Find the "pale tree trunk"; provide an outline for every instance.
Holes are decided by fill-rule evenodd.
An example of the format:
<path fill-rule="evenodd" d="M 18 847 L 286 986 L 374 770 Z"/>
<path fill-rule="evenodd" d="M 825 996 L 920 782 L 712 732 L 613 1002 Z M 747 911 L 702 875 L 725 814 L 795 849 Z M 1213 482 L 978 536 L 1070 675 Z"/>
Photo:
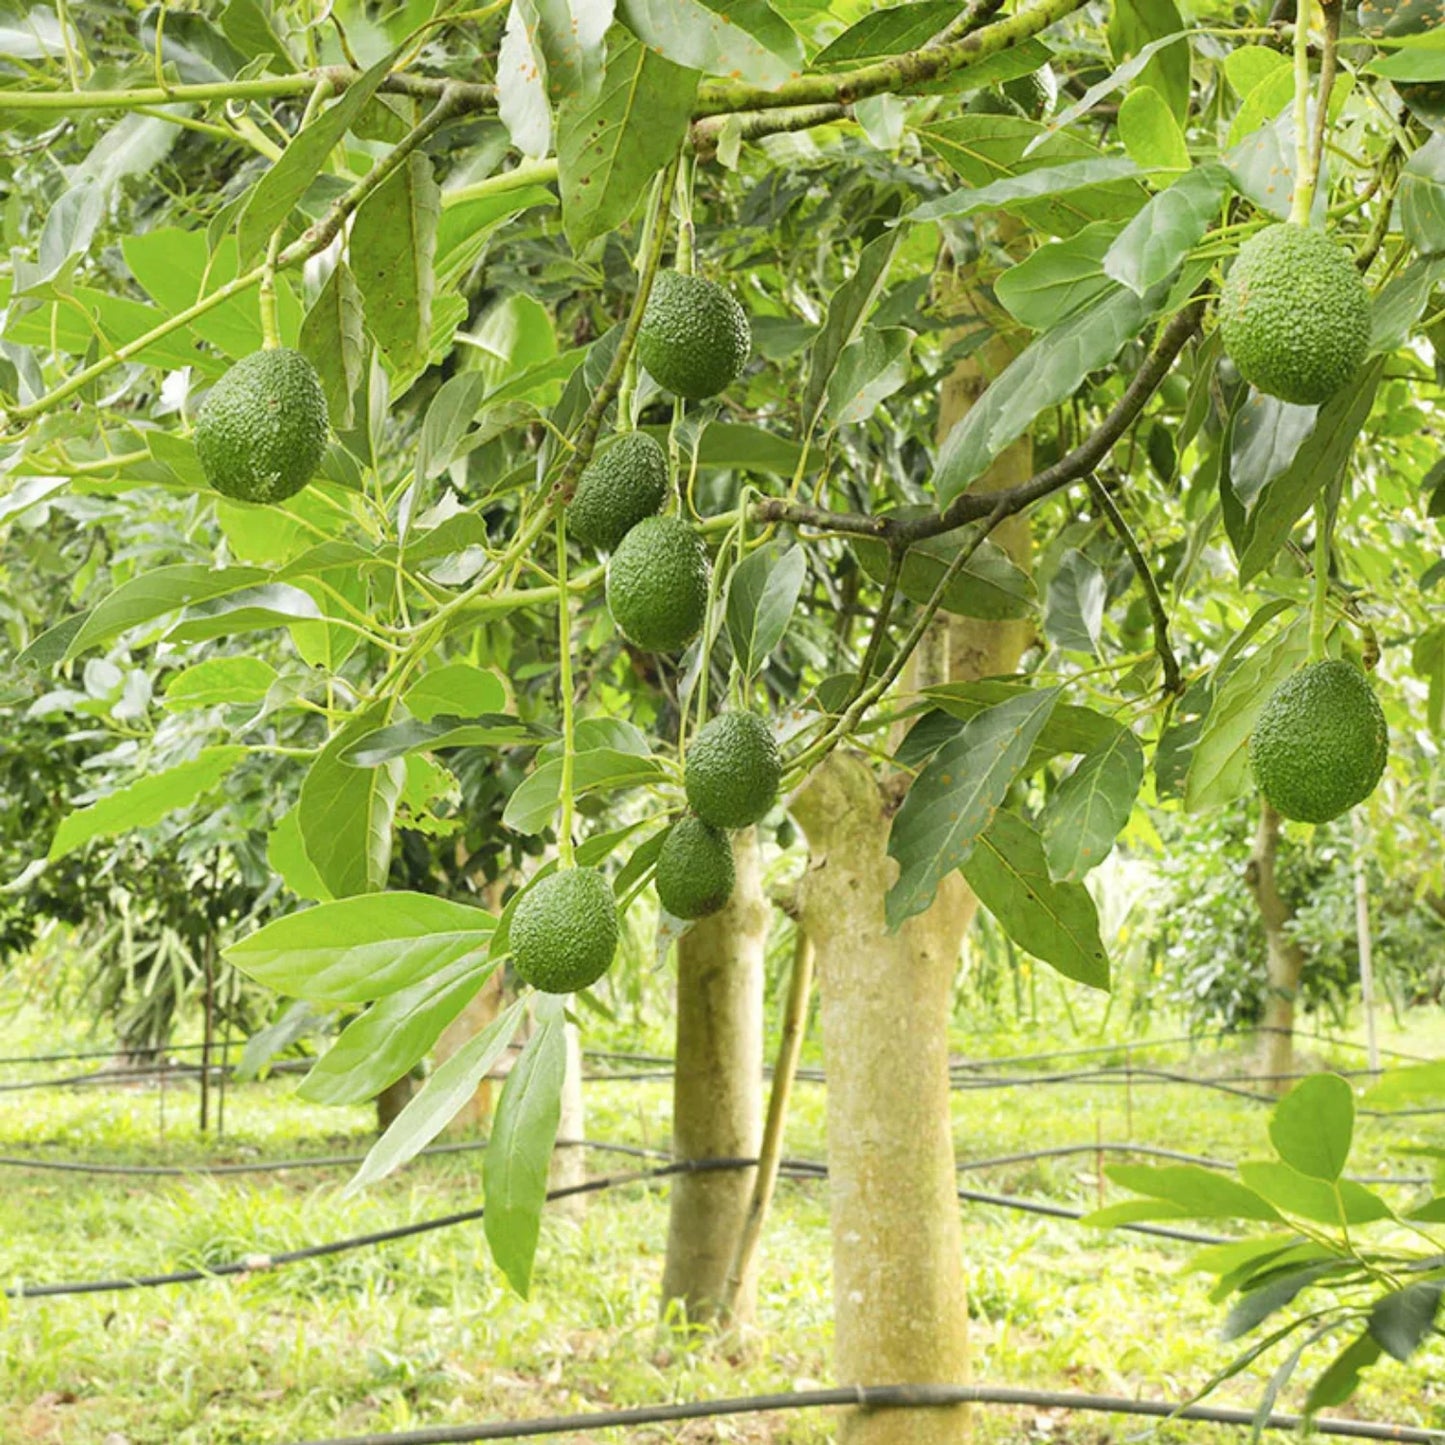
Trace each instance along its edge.
<path fill-rule="evenodd" d="M 827 1076 L 826 1107 L 835 1330 L 834 1373 L 839 1384 L 962 1383 L 968 1373 L 967 1302 L 952 1136 L 948 1033 L 952 987 L 961 941 L 971 911 L 959 875 L 946 879 L 933 906 L 891 934 L 884 923 L 884 896 L 897 867 L 885 854 L 892 815 L 871 766 L 857 755 L 839 752 L 819 767 L 793 801 L 793 812 L 809 841 L 811 861 L 800 895 L 801 921 L 816 949 Z M 966 1411 L 945 1409 L 850 1412 L 840 1426 L 842 1445 L 955 1445 L 966 1429 Z"/>
<path fill-rule="evenodd" d="M 771 908 L 763 887 L 760 851 L 754 828 L 733 835 L 736 887 L 724 910 L 700 921 L 679 940 L 673 1123 L 673 1152 L 679 1160 L 757 1157 L 761 1138 L 764 964 Z M 729 1273 L 741 1237 L 752 1189 L 753 1169 L 679 1175 L 672 1187 L 668 1243 L 662 1290 L 663 1309 L 680 1306 L 690 1323 L 715 1321 L 726 1297 Z M 750 1270 L 736 1290 L 730 1320 L 745 1325 L 751 1313 L 755 1292 L 755 1274 Z"/>
<path fill-rule="evenodd" d="M 1305 961 L 1302 948 L 1287 930 L 1295 912 L 1279 892 L 1277 876 L 1277 857 L 1281 826 L 1280 815 L 1263 798 L 1253 851 L 1246 869 L 1246 880 L 1257 903 L 1266 938 L 1267 985 L 1257 1068 L 1264 1081 L 1277 1092 L 1286 1092 L 1294 1065 L 1293 1036 L 1296 1002 Z"/>
<path fill-rule="evenodd" d="M 839 1383 L 965 1383 L 968 1377 L 967 1297 L 953 1142 L 948 1040 L 953 985 L 963 938 L 978 905 L 958 873 L 946 878 L 930 908 L 890 935 L 885 926 L 884 899 L 897 871 L 886 851 L 895 798 L 857 755 L 835 754 L 808 780 L 791 804 L 812 853 L 801 895 L 801 922 L 816 946 L 828 1083 L 827 1106 L 835 1331 L 834 1374 Z M 904 693 L 949 681 L 968 681 L 1015 671 L 1032 632 L 1027 623 L 952 618 L 931 628 L 905 674 Z M 851 1411 L 840 1426 L 840 1445 L 955 1445 L 969 1435 L 965 1409 Z M 940 411 L 940 441 L 1009 358 L 1006 343 L 998 342 L 961 364 L 943 388 Z M 976 488 L 992 491 L 1031 474 L 1031 448 L 1027 439 L 1004 452 Z M 1029 566 L 1030 532 L 1022 518 L 994 534 L 1020 566 Z"/>
<path fill-rule="evenodd" d="M 378 1093 L 375 1099 L 378 1133 L 384 1133 L 401 1113 L 415 1092 L 415 1080 L 412 1074 L 408 1073 Z"/>

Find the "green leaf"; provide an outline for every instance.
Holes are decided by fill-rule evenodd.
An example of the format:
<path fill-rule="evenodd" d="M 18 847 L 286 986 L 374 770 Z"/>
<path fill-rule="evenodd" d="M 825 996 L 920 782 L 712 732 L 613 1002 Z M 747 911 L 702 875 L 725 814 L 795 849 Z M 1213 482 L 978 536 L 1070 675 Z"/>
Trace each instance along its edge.
<path fill-rule="evenodd" d="M 348 253 L 370 332 L 397 373 L 408 377 L 426 366 L 431 346 L 432 306 L 435 288 L 434 262 L 440 195 L 429 156 L 415 152 L 361 205 L 353 221 Z"/>
<path fill-rule="evenodd" d="M 807 555 L 802 547 L 771 544 L 749 554 L 734 570 L 729 579 L 726 607 L 726 620 L 734 655 L 745 679 L 754 678 L 785 635 L 807 574 Z"/>
<path fill-rule="evenodd" d="M 1367 1098 L 1371 1105 L 1384 1108 L 1391 1108 L 1401 1103 L 1421 1098 L 1445 1098 L 1445 1059 L 1431 1063 L 1388 1070 L 1382 1079 L 1369 1090 Z"/>
<path fill-rule="evenodd" d="M 660 781 L 666 774 L 656 759 L 606 747 L 599 747 L 578 752 L 574 762 L 573 786 L 575 796 Z M 542 763 L 514 790 L 503 814 L 503 825 L 525 834 L 541 833 L 552 822 L 559 804 L 563 763 L 559 757 Z"/>
<path fill-rule="evenodd" d="M 920 48 L 948 25 L 963 9 L 963 0 L 914 0 L 914 3 L 871 9 L 823 49 L 814 59 L 814 66 L 846 65 L 895 55 Z"/>
<path fill-rule="evenodd" d="M 1070 704 L 1057 704 L 1036 742 L 1029 766 L 1035 766 L 1060 753 L 1087 753 L 1107 744 L 1119 726 L 1118 722 L 1093 709 Z M 966 722 L 988 708 L 1031 692 L 1030 684 L 1004 679 L 988 679 L 977 682 L 950 683 L 924 689 L 924 697 L 952 717 Z"/>
<path fill-rule="evenodd" d="M 525 1015 L 525 999 L 518 999 L 435 1070 L 370 1151 L 346 1189 L 348 1195 L 385 1178 L 418 1154 L 451 1121 L 505 1052 Z"/>
<path fill-rule="evenodd" d="M 1026 821 L 1011 813 L 999 812 L 981 835 L 962 869 L 970 888 L 1013 941 L 1030 954 L 1047 962 L 1069 978 L 1106 991 L 1109 986 L 1109 959 L 1099 934 L 1097 911 L 1088 890 L 1079 882 L 1056 882 L 1050 875 L 1041 837 Z"/>
<path fill-rule="evenodd" d="M 452 662 L 433 668 L 419 678 L 403 694 L 402 701 L 409 711 L 423 722 L 432 722 L 440 713 L 462 718 L 503 713 L 507 705 L 506 685 L 495 672 L 464 662 Z"/>
<path fill-rule="evenodd" d="M 1046 636 L 1060 648 L 1098 656 L 1107 586 L 1101 568 L 1083 552 L 1071 549 L 1063 558 L 1047 589 L 1044 629 Z"/>
<path fill-rule="evenodd" d="M 375 731 L 379 708 L 375 705 L 349 719 L 330 739 L 307 773 L 300 791 L 300 824 L 307 855 L 327 888 L 338 899 L 382 889 L 386 883 L 391 857 L 393 820 L 397 799 L 404 781 L 404 764 L 394 759 L 374 768 L 358 767 L 343 759 L 360 738 Z"/>
<path fill-rule="evenodd" d="M 1269 1127 L 1270 1137 L 1280 1158 L 1297 1171 L 1313 1178 L 1332 1181 L 1341 1177 L 1351 1149 L 1355 1116 L 1354 1092 L 1348 1082 L 1337 1074 L 1323 1073 L 1310 1076 L 1295 1086 L 1275 1107 Z"/>
<path fill-rule="evenodd" d="M 899 864 L 900 875 L 887 894 L 885 912 L 889 929 L 897 929 L 905 920 L 929 907 L 941 880 L 968 860 L 979 836 L 989 824 L 1059 699 L 1060 688 L 1029 690 L 978 715 L 936 753 L 912 785 L 890 829 L 888 852 Z"/>
<path fill-rule="evenodd" d="M 1112 1228 L 1140 1222 L 1163 1220 L 1188 1220 L 1196 1217 L 1193 1210 L 1184 1205 L 1153 1199 L 1137 1199 L 1122 1202 L 1091 1211 L 1081 1217 L 1079 1223 L 1087 1227 Z"/>
<path fill-rule="evenodd" d="M 781 86 L 803 68 L 803 56 L 797 38 L 763 0 L 732 0 L 716 9 L 697 0 L 618 0 L 617 17 L 646 45 L 679 66 L 771 89 Z"/>
<path fill-rule="evenodd" d="M 574 252 L 630 219 L 655 175 L 667 164 L 687 133 L 699 78 L 696 70 L 681 67 L 643 44 L 624 27 L 616 24 L 607 34 L 607 56 L 601 84 L 592 94 L 564 97 L 558 109 L 557 155 L 564 227 Z"/>
<path fill-rule="evenodd" d="M 845 350 L 857 337 L 883 289 L 892 260 L 903 234 L 902 228 L 891 228 L 876 237 L 863 248 L 853 274 L 839 286 L 830 299 L 825 321 L 809 350 L 808 372 L 802 400 L 802 415 L 809 426 L 816 424 L 827 398 L 829 385 Z"/>
<path fill-rule="evenodd" d="M 1221 200 L 1231 183 L 1228 171 L 1216 164 L 1206 164 L 1187 172 L 1171 186 L 1151 199 L 1118 236 L 1103 261 L 1104 273 L 1141 297 L 1176 274 L 1193 247 L 1198 244 L 1219 212 Z M 1151 92 L 1134 92 L 1130 99 Z"/>
<path fill-rule="evenodd" d="M 1306 1399 L 1305 1411 L 1308 1416 L 1323 1408 L 1339 1406 L 1347 1402 L 1358 1387 L 1362 1372 L 1377 1361 L 1381 1353 L 1381 1347 L 1367 1330 L 1347 1346 L 1315 1381 Z"/>
<path fill-rule="evenodd" d="M 162 700 L 162 706 L 171 711 L 187 711 L 227 704 L 253 704 L 263 702 L 278 676 L 274 667 L 260 658 L 239 655 L 207 659 L 172 676 L 168 682 Z"/>
<path fill-rule="evenodd" d="M 363 1003 L 398 993 L 442 972 L 460 959 L 485 957 L 496 920 L 482 909 L 411 891 L 353 896 L 324 904 L 278 919 L 225 949 L 225 958 L 247 976 L 286 995 L 344 1003 Z"/>
<path fill-rule="evenodd" d="M 1256 718 L 1273 689 L 1300 666 L 1308 657 L 1308 628 L 1298 622 L 1264 643 L 1232 672 L 1216 696 L 1194 749 L 1185 786 L 1185 811 L 1196 812 L 1226 803 L 1239 796 L 1247 784 L 1249 769 L 1247 749 Z"/>
<path fill-rule="evenodd" d="M 263 581 L 267 574 L 261 569 L 246 567 L 212 568 L 198 565 L 182 564 L 149 570 L 113 591 L 85 616 L 64 652 L 65 661 L 73 659 L 90 649 L 108 642 L 125 631 L 194 604 L 231 594 Z"/>
<path fill-rule="evenodd" d="M 258 0 L 228 0 L 220 16 L 220 24 L 228 40 L 248 58 L 265 56 L 268 61 L 276 61 L 278 73 L 289 74 L 295 69 L 295 62 L 272 25 L 267 11 Z"/>
<path fill-rule="evenodd" d="M 883 328 L 865 327 L 862 333 L 844 350 L 827 388 L 826 409 L 834 427 L 868 421 L 885 399 L 901 389 L 908 381 L 910 355 L 915 334 L 903 327 Z"/>
<path fill-rule="evenodd" d="M 1004 620 L 1028 616 L 1038 596 L 1033 581 L 998 544 L 985 539 L 953 579 L 944 593 L 941 611 L 989 620 Z M 922 605 L 929 602 L 960 547 L 970 539 L 968 526 L 926 540 L 910 548 L 900 573 L 897 590 L 906 598 Z M 855 538 L 852 544 L 863 572 L 880 583 L 886 580 L 889 564 L 887 545 L 873 539 Z M 937 515 L 926 507 L 899 507 L 888 514 L 906 520 L 916 516 Z"/>
<path fill-rule="evenodd" d="M 1145 760 L 1142 745 L 1129 727 L 1121 726 L 1105 747 L 1088 752 L 1049 800 L 1042 816 L 1043 839 L 1050 873 L 1059 880 L 1078 881 L 1106 858 L 1129 818 L 1141 785 Z"/>
<path fill-rule="evenodd" d="M 1295 527 L 1321 493 L 1334 485 L 1343 475 L 1357 439 L 1369 416 L 1386 361 L 1378 355 L 1363 368 L 1357 379 L 1321 407 L 1312 433 L 1306 438 L 1289 467 L 1265 487 L 1249 514 L 1246 543 L 1239 564 L 1241 584 L 1247 584 L 1269 567 Z"/>
<path fill-rule="evenodd" d="M 47 856 L 54 862 L 97 838 L 110 837 L 136 828 L 152 826 L 174 810 L 188 806 L 217 785 L 247 753 L 243 746 L 223 745 L 204 749 L 193 759 L 156 774 L 140 778 L 88 806 L 67 815 L 59 825 Z"/>
<path fill-rule="evenodd" d="M 375 1003 L 345 1029 L 297 1087 L 298 1096 L 319 1104 L 336 1105 L 366 1102 L 405 1074 L 434 1047 L 443 1030 L 458 1016 L 498 966 L 484 956 L 465 955 L 412 985 Z"/>
<path fill-rule="evenodd" d="M 45 500 L 70 482 L 69 477 L 24 477 L 19 480 L 7 495 L 0 497 L 0 524 L 4 524 Z"/>
<path fill-rule="evenodd" d="M 513 9 L 525 25 L 527 36 L 545 79 L 547 96 L 556 104 L 573 95 L 590 96 L 595 92 L 601 79 L 605 39 L 614 10 L 612 0 L 513 0 Z"/>
<path fill-rule="evenodd" d="M 1332 1226 L 1363 1224 L 1391 1217 L 1390 1209 L 1380 1198 L 1361 1186 L 1350 1181 L 1326 1181 L 1305 1175 L 1285 1164 L 1273 1161 L 1243 1162 L 1239 1167 L 1240 1178 L 1284 1213 Z"/>
<path fill-rule="evenodd" d="M 389 71 L 399 51 L 393 51 L 384 56 L 347 87 L 337 102 L 326 108 L 292 139 L 278 161 L 263 171 L 239 220 L 238 237 L 240 264 L 249 264 L 265 247 L 272 232 L 286 221 L 308 188 L 325 167 L 330 154 L 366 106 Z"/>
<path fill-rule="evenodd" d="M 411 753 L 455 747 L 500 747 L 533 741 L 537 731 L 533 726 L 507 714 L 482 714 L 475 717 L 460 717 L 440 713 L 427 722 L 414 719 L 374 730 L 357 737 L 345 755 L 344 761 L 356 768 L 376 768 Z"/>
<path fill-rule="evenodd" d="M 978 188 L 966 187 L 921 205 L 906 215 L 907 222 L 917 223 L 965 217 L 984 210 L 1009 210 L 1021 203 L 1066 194 L 1137 177 L 1140 170 L 1131 159 L 1099 156 L 1064 162 L 1055 166 L 1043 166 L 1015 176 L 1009 176 Z"/>
<path fill-rule="evenodd" d="M 181 617 L 164 635 L 167 642 L 195 642 L 246 632 L 263 630 L 321 619 L 324 615 L 311 595 L 299 588 L 286 584 L 273 583 L 244 590 L 187 606 Z"/>
<path fill-rule="evenodd" d="M 489 388 L 489 375 L 476 369 L 458 373 L 442 383 L 426 410 L 418 438 L 415 474 L 419 480 L 430 480 L 442 474 L 457 456 L 464 438 L 476 419 L 483 397 Z"/>
<path fill-rule="evenodd" d="M 1435 132 L 1410 158 L 1401 174 L 1398 197 L 1400 223 L 1407 242 L 1424 257 L 1445 252 L 1445 136 Z"/>
<path fill-rule="evenodd" d="M 310 360 L 320 376 L 326 396 L 330 423 L 338 432 L 350 429 L 356 420 L 354 400 L 365 366 L 365 331 L 361 293 L 345 259 L 338 259 L 316 300 L 301 324 L 298 349 Z"/>
<path fill-rule="evenodd" d="M 1034 342 L 1013 361 L 950 432 L 940 450 L 933 481 L 940 507 L 946 507 L 988 469 L 994 459 L 1028 429 L 1038 414 L 1068 399 L 1092 371 L 1110 363 L 1127 341 L 1137 339 L 1162 298 L 1142 298 L 1120 286 Z"/>
<path fill-rule="evenodd" d="M 539 301 L 524 292 L 514 292 L 492 307 L 471 335 L 472 366 L 485 377 L 489 393 L 498 389 L 507 381 L 556 356 L 557 344 L 550 313 Z"/>
<path fill-rule="evenodd" d="M 1364 67 L 1366 72 L 1398 82 L 1432 83 L 1445 81 L 1445 50 L 1438 32 L 1432 30 L 1415 36 L 1401 37 L 1399 46 L 1390 53 L 1377 57 Z"/>
<path fill-rule="evenodd" d="M 1369 1320 L 1369 1334 L 1391 1357 L 1406 1363 L 1433 1328 L 1445 1290 L 1445 1283 L 1422 1280 L 1383 1296 L 1372 1307 Z"/>
<path fill-rule="evenodd" d="M 517 149 L 526 157 L 544 157 L 551 151 L 552 126 L 545 58 L 534 43 L 528 5 L 514 0 L 509 9 L 496 64 L 499 116 Z"/>
<path fill-rule="evenodd" d="M 268 864 L 290 891 L 298 897 L 309 901 L 330 902 L 333 896 L 322 881 L 306 852 L 300 825 L 299 807 L 293 805 L 275 824 L 268 837 L 266 858 Z"/>
<path fill-rule="evenodd" d="M 1250 1332 L 1273 1314 L 1288 1306 L 1306 1289 L 1320 1279 L 1341 1270 L 1341 1261 L 1326 1261 L 1271 1278 L 1268 1282 L 1241 1295 L 1228 1314 L 1222 1332 L 1225 1340 L 1234 1340 Z"/>
<path fill-rule="evenodd" d="M 1247 1185 L 1219 1172 L 1197 1165 L 1154 1166 L 1121 1164 L 1108 1166 L 1106 1172 L 1110 1179 L 1126 1189 L 1188 1208 L 1195 1219 L 1242 1219 L 1278 1222 L 1280 1217 L 1276 1210 Z"/>
<path fill-rule="evenodd" d="M 537 1027 L 506 1080 L 484 1159 L 485 1231 L 495 1259 L 518 1294 L 527 1297 L 540 1229 L 540 1217 L 547 1193 L 548 1167 L 560 1120 L 560 1101 L 566 1068 L 565 1015 L 561 1001 L 548 995 L 537 1002 Z"/>
<path fill-rule="evenodd" d="M 1381 352 L 1394 351 L 1406 343 L 1423 314 L 1435 289 L 1445 277 L 1445 258 L 1425 258 L 1414 260 L 1384 286 L 1375 297 L 1372 305 L 1371 350 Z"/>
<path fill-rule="evenodd" d="M 1047 330 L 1115 288 L 1103 270 L 1103 261 L 1121 231 L 1117 221 L 1099 221 L 1085 227 L 1066 239 L 1048 242 L 1036 248 L 1028 257 L 1004 271 L 995 285 L 998 301 L 1022 324 L 1034 330 Z"/>
<path fill-rule="evenodd" d="M 1227 484 L 1246 509 L 1250 509 L 1268 483 L 1288 469 L 1304 442 L 1314 430 L 1319 407 L 1287 403 L 1251 388 L 1245 400 L 1236 408 L 1229 422 Z"/>
<path fill-rule="evenodd" d="M 1141 84 L 1130 91 L 1121 103 L 1117 119 L 1120 139 L 1132 161 L 1142 170 L 1188 170 L 1191 163 L 1186 139 L 1178 120 L 1159 91 L 1147 84 Z"/>
<path fill-rule="evenodd" d="M 1135 82 L 1138 87 L 1148 86 L 1161 95 L 1177 124 L 1184 126 L 1189 112 L 1191 81 L 1190 47 L 1187 38 L 1179 34 L 1185 27 L 1173 0 L 1117 0 L 1111 10 L 1108 26 L 1109 47 L 1116 64 L 1138 54 L 1149 44 L 1175 36 L 1181 36 L 1176 43 L 1165 45 L 1153 54 Z"/>

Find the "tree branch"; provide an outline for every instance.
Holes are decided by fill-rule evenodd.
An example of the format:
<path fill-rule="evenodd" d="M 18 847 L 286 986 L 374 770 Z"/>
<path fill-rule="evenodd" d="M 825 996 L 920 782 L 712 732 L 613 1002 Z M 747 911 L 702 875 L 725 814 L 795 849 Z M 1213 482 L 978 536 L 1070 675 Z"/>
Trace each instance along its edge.
<path fill-rule="evenodd" d="M 847 104 L 876 94 L 907 91 L 943 78 L 1023 42 L 1082 7 L 1083 0 L 1033 0 L 1014 13 L 956 41 L 925 47 L 840 73 L 800 76 L 772 90 L 730 82 L 706 82 L 699 88 L 696 117 L 741 112 L 830 103 Z"/>
<path fill-rule="evenodd" d="M 1122 513 L 1104 486 L 1091 474 L 1088 482 L 1092 493 L 1130 557 L 1145 593 L 1153 627 L 1155 648 L 1164 672 L 1164 692 L 1166 696 L 1176 696 L 1183 692 L 1181 671 L 1169 637 L 1169 619 L 1156 581 L 1140 547 Z"/>
<path fill-rule="evenodd" d="M 1090 436 L 1063 457 L 1022 484 L 993 493 L 964 492 L 940 514 L 909 519 L 834 512 L 777 498 L 762 499 L 754 508 L 754 519 L 763 522 L 787 522 L 829 531 L 877 538 L 904 548 L 951 531 L 968 522 L 992 515 L 1001 508 L 1005 517 L 1026 509 L 1037 501 L 1090 475 L 1140 414 L 1201 322 L 1205 300 L 1200 297 L 1174 316 L 1164 328 L 1153 351 L 1136 372 L 1120 400 Z"/>
<path fill-rule="evenodd" d="M 738 143 L 760 139 L 769 135 L 796 132 L 852 118 L 848 107 L 838 102 L 765 111 L 734 113 L 707 117 L 694 122 L 691 129 L 692 145 L 699 160 L 710 160 L 716 155 L 723 133 L 731 127 Z"/>

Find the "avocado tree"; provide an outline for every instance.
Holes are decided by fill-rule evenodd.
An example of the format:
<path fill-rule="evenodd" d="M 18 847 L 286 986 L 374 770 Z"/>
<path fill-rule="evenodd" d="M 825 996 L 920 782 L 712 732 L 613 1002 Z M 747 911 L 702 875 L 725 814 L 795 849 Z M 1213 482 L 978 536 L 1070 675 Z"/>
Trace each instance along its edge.
<path fill-rule="evenodd" d="M 81 580 L 71 608 L 16 656 L 34 689 L 102 654 L 195 660 L 271 638 L 283 662 L 215 682 L 213 729 L 180 761 L 146 749 L 86 826 L 96 839 L 214 799 L 257 754 L 286 769 L 297 802 L 271 829 L 267 857 L 298 906 L 227 950 L 237 969 L 289 996 L 361 1009 L 303 1085 L 316 1097 L 367 1098 L 405 1075 L 507 959 L 528 990 L 435 1070 L 359 1171 L 373 1181 L 423 1148 L 535 1015 L 500 1098 L 485 1162 L 487 1239 L 515 1288 L 530 1289 L 565 1070 L 568 1000 L 611 985 L 622 927 L 656 891 L 662 941 L 737 968 L 761 927 L 750 831 L 788 809 L 810 852 L 796 910 L 819 963 L 827 1073 L 839 1380 L 956 1381 L 967 1371 L 965 1265 L 954 1176 L 946 1023 L 961 939 L 978 906 L 1022 949 L 1085 985 L 1107 988 L 1110 964 L 1085 876 L 1109 853 L 1140 797 L 1203 812 L 1260 786 L 1277 813 L 1316 825 L 1361 802 L 1394 770 L 1368 670 L 1389 674 L 1384 716 L 1396 729 L 1445 695 L 1431 551 L 1434 298 L 1445 240 L 1434 89 L 1442 66 L 1418 7 L 1180 14 L 1171 0 L 901 3 L 525 0 L 473 10 L 434 0 L 389 11 L 238 0 L 153 20 L 105 5 L 17 13 L 0 105 L 21 144 L 2 161 L 17 196 L 0 357 L 9 519 L 55 495 L 182 498 L 213 541 L 212 566 L 182 552 L 110 587 Z M 458 829 L 456 770 L 518 765 L 501 823 L 555 851 L 494 915 L 475 900 L 397 884 L 394 840 L 409 820 Z M 958 1438 L 953 1411 L 855 1414 L 843 1436 L 882 1445 Z M 719 1005 L 746 1041 L 752 983 Z M 694 1308 L 712 1295 L 697 1273 L 667 1286 Z M 754 1069 L 751 1043 L 711 1067 Z M 746 1099 L 727 1126 L 752 1138 Z"/>

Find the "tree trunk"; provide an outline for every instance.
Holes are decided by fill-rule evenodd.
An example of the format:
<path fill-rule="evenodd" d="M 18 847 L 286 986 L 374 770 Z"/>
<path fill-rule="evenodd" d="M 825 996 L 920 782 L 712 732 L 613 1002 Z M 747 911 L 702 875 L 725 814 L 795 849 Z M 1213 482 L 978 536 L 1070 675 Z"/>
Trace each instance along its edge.
<path fill-rule="evenodd" d="M 953 984 L 963 939 L 978 903 L 957 872 L 944 881 L 930 909 L 890 935 L 885 927 L 884 898 L 897 870 L 885 853 L 893 809 L 891 794 L 861 757 L 834 753 L 800 790 L 791 807 L 809 841 L 811 859 L 801 896 L 802 922 L 816 946 L 828 1082 L 827 1123 L 834 1272 L 835 1376 L 839 1383 L 965 1383 L 968 1377 L 967 1300 L 953 1142 L 948 1040 Z M 1028 622 L 949 618 L 930 629 L 904 676 L 903 691 L 1014 672 L 1033 633 Z M 840 1445 L 956 1445 L 970 1433 L 965 1409 L 850 1412 L 839 1431 Z M 1010 341 L 1000 337 L 958 366 L 941 393 L 938 436 L 941 441 L 1013 355 Z M 1032 445 L 1027 438 L 1003 452 L 974 489 L 996 490 L 1027 478 L 1032 472 Z M 993 534 L 1020 567 L 1029 567 L 1031 544 L 1027 519 L 1017 517 Z M 957 309 L 981 305 L 967 283 Z"/>
<path fill-rule="evenodd" d="M 1277 1092 L 1287 1092 L 1294 1066 L 1293 1039 L 1296 1001 L 1305 960 L 1303 950 L 1286 930 L 1295 912 L 1279 892 L 1276 866 L 1281 824 L 1280 815 L 1263 798 L 1253 851 L 1246 870 L 1246 881 L 1256 899 L 1264 929 L 1267 948 L 1267 985 L 1257 1069 L 1263 1081 Z"/>
<path fill-rule="evenodd" d="M 415 1080 L 409 1072 L 380 1092 L 375 1099 L 378 1133 L 384 1133 L 401 1113 L 415 1092 Z"/>
<path fill-rule="evenodd" d="M 771 908 L 763 887 L 759 846 L 754 829 L 733 835 L 737 885 L 725 909 L 698 922 L 678 943 L 677 1030 L 673 1121 L 674 1153 L 678 1159 L 757 1157 L 761 1140 L 764 964 Z M 668 1244 L 662 1294 L 664 1311 L 677 1302 L 691 1323 L 717 1319 L 749 1205 L 754 1170 L 739 1169 L 679 1176 L 672 1187 Z M 740 1281 L 731 1319 L 746 1324 L 755 1296 L 755 1278 Z"/>
<path fill-rule="evenodd" d="M 952 985 L 962 937 L 972 912 L 961 876 L 946 878 L 932 907 L 891 934 L 884 923 L 884 896 L 897 868 L 885 853 L 892 815 L 870 765 L 858 756 L 839 752 L 819 767 L 793 802 L 793 812 L 808 839 L 812 859 L 800 893 L 801 920 L 816 948 L 828 1082 L 826 1105 L 835 1328 L 834 1371 L 838 1383 L 962 1383 L 968 1375 L 967 1307 L 951 1123 L 948 1033 Z M 966 1411 L 944 1409 L 849 1412 L 839 1431 L 841 1445 L 956 1445 L 967 1429 Z"/>

